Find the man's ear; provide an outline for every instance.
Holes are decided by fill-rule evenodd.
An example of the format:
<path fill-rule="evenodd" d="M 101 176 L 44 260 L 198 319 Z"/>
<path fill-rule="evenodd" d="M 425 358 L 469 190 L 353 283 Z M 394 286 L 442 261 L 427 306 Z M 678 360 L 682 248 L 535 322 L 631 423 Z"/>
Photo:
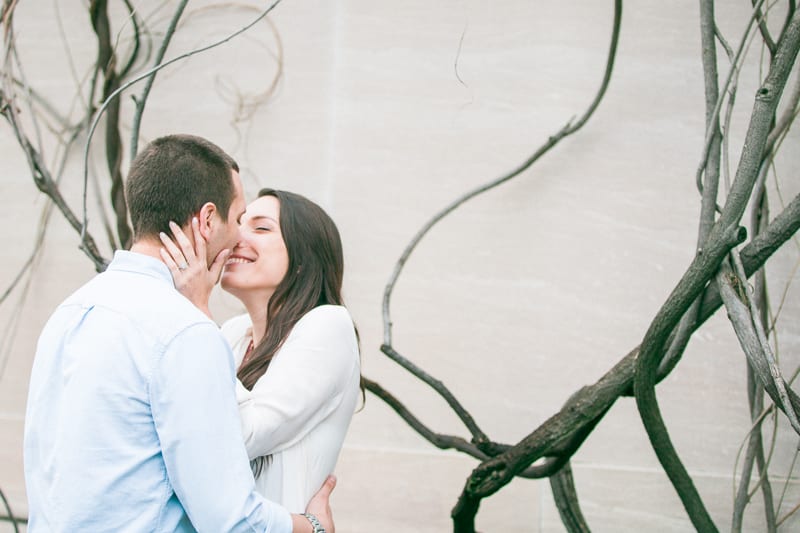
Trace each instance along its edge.
<path fill-rule="evenodd" d="M 214 226 L 218 223 L 217 216 L 217 208 L 215 204 L 211 202 L 206 202 L 201 208 L 198 214 L 199 228 L 201 234 L 206 241 L 209 241 L 214 230 Z"/>

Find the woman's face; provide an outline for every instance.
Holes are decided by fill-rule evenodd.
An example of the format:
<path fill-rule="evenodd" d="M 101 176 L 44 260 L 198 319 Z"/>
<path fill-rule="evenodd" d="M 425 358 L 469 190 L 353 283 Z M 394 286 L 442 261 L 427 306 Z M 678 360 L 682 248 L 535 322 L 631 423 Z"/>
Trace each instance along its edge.
<path fill-rule="evenodd" d="M 241 299 L 260 298 L 269 299 L 278 285 L 285 276 L 288 269 L 289 258 L 280 227 L 280 202 L 273 196 L 263 196 L 249 204 L 241 220 L 240 239 L 227 260 L 221 282 L 223 288 Z"/>

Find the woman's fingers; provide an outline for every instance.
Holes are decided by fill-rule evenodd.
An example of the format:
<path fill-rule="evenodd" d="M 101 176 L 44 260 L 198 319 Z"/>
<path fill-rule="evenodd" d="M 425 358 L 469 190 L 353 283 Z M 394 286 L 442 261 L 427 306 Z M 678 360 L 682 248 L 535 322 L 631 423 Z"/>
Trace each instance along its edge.
<path fill-rule="evenodd" d="M 223 249 L 217 256 L 211 266 L 209 270 L 209 274 L 214 283 L 215 284 L 219 282 L 223 269 L 228 258 L 230 254 L 230 249 Z"/>
<path fill-rule="evenodd" d="M 169 225 L 174 237 L 178 244 L 187 262 L 191 264 L 198 257 L 191 242 L 180 227 L 174 222 L 170 221 Z"/>
<path fill-rule="evenodd" d="M 167 264 L 170 268 L 174 267 L 179 270 L 184 270 L 187 268 L 188 264 L 187 260 L 184 254 L 168 236 L 164 233 L 160 231 L 159 236 L 166 250 L 166 256 L 163 248 L 161 254 Z"/>
<path fill-rule="evenodd" d="M 164 262 L 168 267 L 172 273 L 174 278 L 180 271 L 176 263 L 173 259 L 169 252 L 167 252 L 164 248 L 160 248 L 159 252 Z"/>
<path fill-rule="evenodd" d="M 191 224 L 194 244 L 177 224 L 170 222 L 170 229 L 174 237 L 171 239 L 163 232 L 158 235 L 164 246 L 159 252 L 165 263 L 171 271 L 175 287 L 189 300 L 210 317 L 211 313 L 208 308 L 208 303 L 211 291 L 218 281 L 225 263 L 229 254 L 229 250 L 224 250 L 218 254 L 210 268 L 207 264 L 207 244 L 200 231 L 198 218 L 193 217 Z"/>
<path fill-rule="evenodd" d="M 207 244 L 205 240 L 200 231 L 199 224 L 197 217 L 193 217 L 191 223 L 192 229 L 195 245 L 195 252 L 197 257 L 203 260 L 206 260 L 207 248 Z"/>

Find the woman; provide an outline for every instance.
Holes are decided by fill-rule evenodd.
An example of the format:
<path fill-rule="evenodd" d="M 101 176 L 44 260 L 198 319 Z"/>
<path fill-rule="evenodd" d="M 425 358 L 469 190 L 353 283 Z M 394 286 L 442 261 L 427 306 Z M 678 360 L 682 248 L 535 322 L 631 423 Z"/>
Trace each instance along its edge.
<path fill-rule="evenodd" d="M 263 189 L 241 217 L 240 240 L 226 260 L 221 286 L 242 301 L 248 313 L 229 320 L 221 327 L 232 347 L 237 367 L 237 393 L 245 443 L 255 472 L 257 489 L 268 499 L 281 503 L 292 512 L 303 512 L 310 498 L 333 470 L 360 393 L 360 367 L 357 334 L 351 318 L 342 301 L 343 257 L 340 236 L 332 220 L 319 206 L 302 196 L 284 191 Z M 162 252 L 179 289 L 202 309 L 208 311 L 208 297 L 220 270 L 216 262 L 209 271 L 196 257 L 205 257 L 203 239 L 195 229 L 196 251 L 179 229 L 172 228 L 181 251 L 165 236 L 161 237 L 169 254 Z"/>

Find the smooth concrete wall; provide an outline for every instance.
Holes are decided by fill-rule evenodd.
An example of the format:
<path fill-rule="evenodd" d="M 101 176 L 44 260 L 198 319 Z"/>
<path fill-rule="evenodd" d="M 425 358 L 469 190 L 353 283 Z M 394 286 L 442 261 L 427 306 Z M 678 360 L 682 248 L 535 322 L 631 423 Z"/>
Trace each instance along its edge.
<path fill-rule="evenodd" d="M 470 437 L 441 399 L 381 354 L 383 290 L 405 245 L 432 216 L 463 193 L 513 170 L 568 122 L 583 113 L 600 84 L 612 23 L 612 2 L 469 1 L 401 2 L 286 0 L 264 22 L 226 45 L 168 68 L 157 77 L 141 129 L 145 140 L 178 130 L 203 135 L 225 147 L 239 161 L 249 198 L 263 185 L 307 194 L 331 212 L 342 233 L 346 255 L 346 299 L 361 333 L 363 374 L 382 383 L 436 432 Z M 513 444 L 553 415 L 573 392 L 599 378 L 642 340 L 650 322 L 694 256 L 699 209 L 695 177 L 704 137 L 704 106 L 697 2 L 626 2 L 617 61 L 608 93 L 590 122 L 517 178 L 466 203 L 434 227 L 407 262 L 390 300 L 394 347 L 448 386 L 492 439 Z M 337 469 L 339 484 L 333 499 L 339 532 L 441 532 L 450 529 L 449 513 L 476 461 L 453 451 L 440 451 L 416 434 L 379 400 L 369 395 L 365 408 L 356 415 Z M 723 312 L 697 332 L 678 368 L 657 388 L 661 409 L 677 448 L 719 528 L 729 530 L 738 454 L 750 426 L 745 390 L 745 361 Z M 573 458 L 572 465 L 584 513 L 594 531 L 690 531 L 692 526 L 651 448 L 632 399 L 620 399 Z M 26 514 L 21 445 L 27 382 L 38 331 L 56 304 L 93 274 L 92 264 L 77 248 L 77 234 L 54 211 L 38 261 L 26 271 L 26 290 L 14 290 L 0 308 L 3 328 L 0 361 L 0 485 L 17 513 Z M 16 41 L 28 81 L 74 119 L 74 79 L 83 80 L 96 52 L 88 17 L 79 4 L 23 2 L 16 11 Z M 0 132 L 5 247 L 0 268 L 5 288 L 33 249 L 45 200 L 36 190 L 8 126 Z M 477 525 L 481 531 L 563 532 L 547 481 L 518 480 L 483 502 Z M 192 1 L 167 58 L 226 36 L 252 19 L 261 3 L 241 2 L 221 8 Z M 791 282 L 799 253 L 792 244 L 768 268 L 774 310 L 781 308 L 777 329 L 782 367 L 788 375 L 798 365 L 798 287 Z M 800 484 L 791 467 L 798 439 L 780 419 L 770 472 L 778 495 L 789 478 L 780 514 L 798 504 Z M 798 193 L 797 132 L 789 136 L 770 186 L 773 212 Z M 729 153 L 734 169 L 758 79 L 757 50 L 741 78 Z M 720 31 L 736 44 L 750 14 L 748 3 L 717 3 Z M 80 213 L 83 139 L 79 141 L 62 180 L 68 199 Z M 136 2 L 158 39 L 176 3 Z M 240 311 L 234 298 L 219 292 L 212 303 L 220 321 Z M 745 520 L 746 531 L 763 531 L 760 495 L 756 495 Z M 90 194 L 90 230 L 109 256 L 94 199 Z M 94 139 L 90 165 L 102 176 L 102 127 Z M 131 127 L 130 100 L 126 97 L 124 127 Z M 47 161 L 57 158 L 56 145 L 47 142 Z M 275 89 L 265 94 L 279 69 L 283 73 Z M 800 527 L 794 517 L 780 531 Z M 130 31 L 117 25 L 123 44 Z"/>

